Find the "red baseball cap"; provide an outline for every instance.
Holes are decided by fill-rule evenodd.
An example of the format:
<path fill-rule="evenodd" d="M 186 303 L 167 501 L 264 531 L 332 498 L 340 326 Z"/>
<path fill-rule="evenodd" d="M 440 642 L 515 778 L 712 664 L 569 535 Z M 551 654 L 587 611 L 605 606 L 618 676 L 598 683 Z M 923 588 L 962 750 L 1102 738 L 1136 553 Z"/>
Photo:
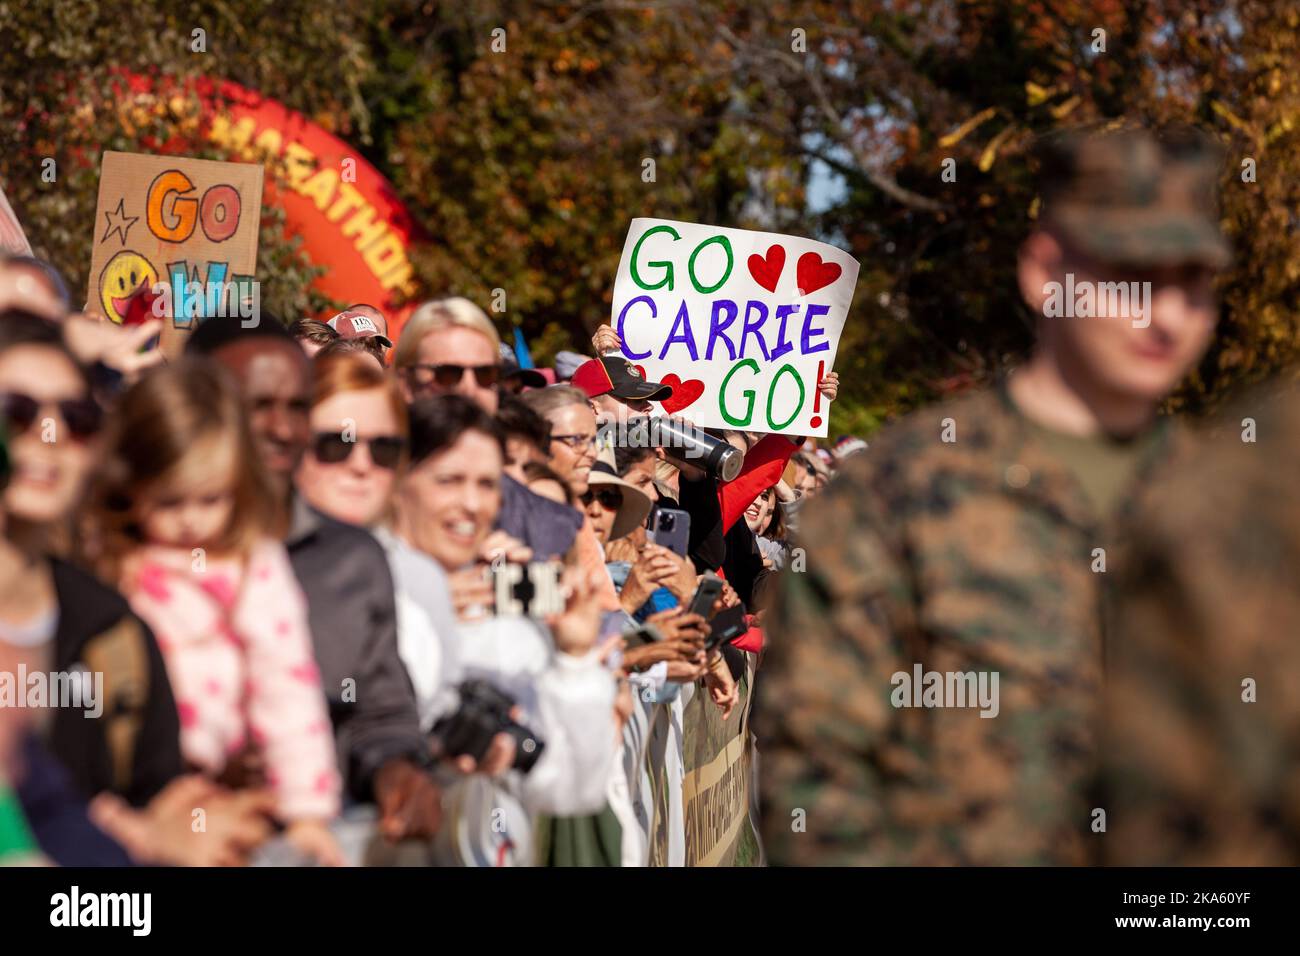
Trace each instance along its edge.
<path fill-rule="evenodd" d="M 672 395 L 672 386 L 646 381 L 641 370 L 616 354 L 586 361 L 574 372 L 570 384 L 581 389 L 591 398 L 610 393 L 617 399 L 662 401 Z"/>

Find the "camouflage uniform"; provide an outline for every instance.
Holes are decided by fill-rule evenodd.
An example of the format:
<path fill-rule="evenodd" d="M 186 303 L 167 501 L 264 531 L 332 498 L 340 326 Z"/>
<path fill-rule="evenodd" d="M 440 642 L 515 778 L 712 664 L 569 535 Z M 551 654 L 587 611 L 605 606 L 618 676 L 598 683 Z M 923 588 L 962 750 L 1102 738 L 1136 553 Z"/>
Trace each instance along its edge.
<path fill-rule="evenodd" d="M 1074 473 L 1049 452 L 1000 387 L 915 413 L 873 438 L 870 450 L 847 461 L 826 492 L 803 509 L 798 544 L 806 549 L 806 571 L 785 573 L 769 621 L 769 649 L 757 682 L 756 720 L 766 855 L 777 864 L 1078 864 L 1094 861 L 1101 849 L 1092 831 L 1102 675 L 1101 586 L 1108 574 L 1094 572 L 1094 549 L 1113 545 Z M 1217 268 L 1228 254 L 1210 213 L 1215 164 L 1208 151 L 1167 152 L 1150 135 L 1139 131 L 1056 140 L 1046 153 L 1045 219 L 1087 254 L 1112 262 L 1118 249 L 1133 266 L 1200 259 Z M 926 672 L 985 672 L 999 675 L 1000 714 L 986 719 L 977 708 L 895 707 L 893 675 L 919 663 Z M 1133 475 L 1136 482 L 1181 441 L 1167 425 Z M 956 426 L 955 442 L 942 441 L 945 418 Z"/>
<path fill-rule="evenodd" d="M 799 544 L 806 549 L 806 571 L 786 574 L 770 622 L 772 636 L 757 686 L 765 848 L 773 862 L 839 864 L 985 864 L 1082 863 L 1090 818 L 1086 791 L 1093 762 L 1102 652 L 1099 612 L 1101 574 L 1093 572 L 1093 549 L 1111 544 L 1074 476 L 1041 446 L 1001 388 L 916 413 L 877 435 L 869 451 L 851 458 L 824 493 L 804 508 Z M 895 708 L 891 676 L 919 662 L 925 671 L 997 671 L 1001 713 L 985 719 L 976 708 Z M 1147 460 L 1166 454 L 1172 438 L 1167 429 Z M 792 829 L 792 812 L 806 810 L 806 834 Z M 942 442 L 943 419 L 953 419 L 956 442 Z"/>
<path fill-rule="evenodd" d="M 1106 784 L 1100 803 L 1107 811 L 1107 831 L 1102 839 L 1107 863 L 1133 865 L 1295 865 L 1300 863 L 1300 503 L 1295 495 L 1300 466 L 1300 391 L 1241 406 L 1218 433 L 1203 439 L 1190 463 L 1145 489 L 1131 542 L 1113 568 L 1113 626 L 1108 628 L 1107 737 L 1103 751 Z M 1242 419 L 1255 419 L 1256 442 L 1242 441 Z M 1244 702 L 1243 680 L 1255 681 L 1256 703 Z"/>

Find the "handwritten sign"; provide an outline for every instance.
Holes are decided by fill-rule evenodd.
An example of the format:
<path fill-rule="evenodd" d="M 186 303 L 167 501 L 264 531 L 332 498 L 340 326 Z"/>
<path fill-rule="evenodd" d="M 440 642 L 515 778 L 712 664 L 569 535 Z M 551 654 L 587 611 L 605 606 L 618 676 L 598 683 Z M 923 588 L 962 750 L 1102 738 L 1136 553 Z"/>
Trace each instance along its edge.
<path fill-rule="evenodd" d="M 165 318 L 160 346 L 171 356 L 179 353 L 189 332 L 206 317 L 237 314 L 251 322 L 255 318 L 259 299 L 254 279 L 264 174 L 261 165 L 217 162 L 189 158 L 113 152 L 104 152 L 93 240 L 88 308 L 119 324 L 138 324 L 156 316 Z"/>
<path fill-rule="evenodd" d="M 323 304 L 314 317 L 326 320 L 345 305 L 365 303 L 377 307 L 388 320 L 388 337 L 396 342 L 406 320 L 420 301 L 411 258 L 412 247 L 428 238 L 402 201 L 394 185 L 360 155 L 356 147 L 269 96 L 230 81 L 203 76 L 184 79 L 149 76 L 124 70 L 114 72 L 124 80 L 129 94 L 121 99 L 123 111 L 171 108 L 177 96 L 197 101 L 203 138 L 231 161 L 261 163 L 267 170 L 262 204 L 283 212 L 283 235 L 299 244 L 299 251 L 324 271 L 311 279 L 310 287 L 335 303 Z"/>
<path fill-rule="evenodd" d="M 612 322 L 622 341 L 624 356 L 640 367 L 648 380 L 671 384 L 674 394 L 662 404 L 666 413 L 683 415 L 699 425 L 795 435 L 826 436 L 830 409 L 817 391 L 818 380 L 832 370 L 840 334 L 849 311 L 859 269 L 857 261 L 834 246 L 798 237 L 645 218 L 631 222 L 614 288 Z"/>

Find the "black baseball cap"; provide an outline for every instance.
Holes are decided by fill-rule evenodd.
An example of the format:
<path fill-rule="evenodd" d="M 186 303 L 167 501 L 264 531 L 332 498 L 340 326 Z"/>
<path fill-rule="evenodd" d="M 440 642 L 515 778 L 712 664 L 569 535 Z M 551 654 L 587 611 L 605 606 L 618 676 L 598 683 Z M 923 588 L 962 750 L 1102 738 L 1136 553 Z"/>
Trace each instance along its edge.
<path fill-rule="evenodd" d="M 634 400 L 662 401 L 672 395 L 672 387 L 661 383 L 646 381 L 641 370 L 620 356 L 609 355 L 587 361 L 575 371 L 570 384 L 580 388 L 591 398 L 610 393 L 617 399 Z"/>
<path fill-rule="evenodd" d="M 535 369 L 522 369 L 513 350 L 509 345 L 502 343 L 499 349 L 502 380 L 517 377 L 525 387 L 540 388 L 546 387 L 549 383 L 543 374 Z"/>

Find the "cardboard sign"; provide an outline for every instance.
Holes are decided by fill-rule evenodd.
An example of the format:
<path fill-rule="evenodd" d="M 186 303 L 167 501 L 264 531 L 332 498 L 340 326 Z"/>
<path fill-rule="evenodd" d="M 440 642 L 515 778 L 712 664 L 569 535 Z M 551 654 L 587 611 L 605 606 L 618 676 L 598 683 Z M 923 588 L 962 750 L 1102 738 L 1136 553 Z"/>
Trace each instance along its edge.
<path fill-rule="evenodd" d="M 178 355 L 189 333 L 202 319 L 216 315 L 239 315 L 251 324 L 258 316 L 260 302 L 254 277 L 263 186 L 263 168 L 259 165 L 208 161 L 181 157 L 105 152 L 103 158 L 89 281 L 88 308 L 119 324 L 138 324 L 158 315 L 165 320 L 160 345 L 169 356 Z"/>
<path fill-rule="evenodd" d="M 850 307 L 859 269 L 858 262 L 836 247 L 804 238 L 653 219 L 636 219 L 631 223 L 615 283 L 611 323 L 623 342 L 622 352 L 648 379 L 673 385 L 674 394 L 662 404 L 666 413 L 691 419 L 696 425 L 796 435 L 826 436 L 830 409 L 817 391 L 817 382 L 833 368 L 839 338 Z"/>
<path fill-rule="evenodd" d="M 299 250 L 324 272 L 312 278 L 309 286 L 342 306 L 365 303 L 377 307 L 388 320 L 387 336 L 396 343 L 406 320 L 419 302 L 411 257 L 412 247 L 428 238 L 385 176 L 358 154 L 357 149 L 302 114 L 261 93 L 226 80 L 202 76 L 185 79 L 148 76 L 114 68 L 113 74 L 126 82 L 120 100 L 134 108 L 166 108 L 176 96 L 197 98 L 205 139 L 231 161 L 262 163 L 267 168 L 263 204 L 284 212 L 283 235 L 300 243 Z M 314 317 L 326 320 L 338 310 L 324 307 Z"/>

